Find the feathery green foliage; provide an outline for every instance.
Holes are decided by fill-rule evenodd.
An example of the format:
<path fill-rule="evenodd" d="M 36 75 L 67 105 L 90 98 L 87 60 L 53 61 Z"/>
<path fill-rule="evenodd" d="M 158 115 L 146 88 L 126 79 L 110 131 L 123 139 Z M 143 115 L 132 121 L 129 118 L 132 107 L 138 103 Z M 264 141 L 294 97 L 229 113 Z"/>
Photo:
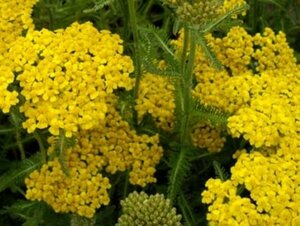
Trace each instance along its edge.
<path fill-rule="evenodd" d="M 11 167 L 4 173 L 0 176 L 0 192 L 1 192 L 15 184 L 19 182 L 19 183 L 23 183 L 25 177 L 31 173 L 34 170 L 40 167 L 41 163 L 39 154 L 35 154 L 29 158 L 21 161 L 12 161 L 11 163 Z"/>
<path fill-rule="evenodd" d="M 216 176 L 222 180 L 223 181 L 225 181 L 230 178 L 229 174 L 221 165 L 218 161 L 213 161 L 213 165 L 215 172 Z"/>
<path fill-rule="evenodd" d="M 230 114 L 226 112 L 224 112 L 214 107 L 206 105 L 204 105 L 195 100 L 194 99 L 193 106 L 194 104 L 191 114 L 191 125 L 193 125 L 196 123 L 201 122 L 205 122 L 210 124 L 215 127 L 218 126 L 224 129 L 226 129 L 227 123 L 228 117 L 229 119 Z"/>
<path fill-rule="evenodd" d="M 197 42 L 201 47 L 207 58 L 212 65 L 219 70 L 221 70 L 223 67 L 221 63 L 217 58 L 215 54 L 208 44 L 202 33 L 196 33 L 197 35 Z"/>
<path fill-rule="evenodd" d="M 9 215 L 16 219 L 18 219 L 20 224 L 18 225 L 27 226 L 39 226 L 37 225 L 49 226 L 68 225 L 70 219 L 66 216 L 60 215 L 55 214 L 54 212 L 46 203 L 34 201 L 18 200 L 10 206 L 3 207 L 5 208 L 1 210 L 0 211 L 0 215 Z M 54 216 L 55 220 L 55 221 L 49 219 L 53 219 Z"/>
<path fill-rule="evenodd" d="M 54 150 L 53 155 L 49 156 L 51 157 L 49 158 L 58 157 L 60 163 L 65 174 L 68 175 L 69 175 L 69 170 L 67 165 L 67 161 L 65 153 L 66 150 L 72 147 L 76 144 L 76 141 L 74 137 L 68 138 L 65 135 L 65 133 L 61 128 L 59 136 L 54 140 Z"/>
<path fill-rule="evenodd" d="M 95 218 L 90 219 L 83 217 L 80 216 L 76 214 L 72 214 L 71 217 L 70 226 L 93 226 L 95 223 Z"/>
<path fill-rule="evenodd" d="M 115 0 L 94 0 L 94 6 L 92 8 L 84 9 L 83 12 L 85 13 L 89 13 L 93 12 L 93 13 L 103 8 L 108 5 L 113 4 Z"/>
<path fill-rule="evenodd" d="M 182 150 L 172 153 L 172 158 L 171 156 L 170 162 L 172 167 L 169 173 L 169 180 L 168 197 L 172 200 L 176 200 L 176 198 L 181 189 L 181 187 L 184 183 L 184 182 L 190 171 L 191 166 L 191 162 L 189 160 L 192 153 L 187 147 L 184 147 L 188 150 Z"/>

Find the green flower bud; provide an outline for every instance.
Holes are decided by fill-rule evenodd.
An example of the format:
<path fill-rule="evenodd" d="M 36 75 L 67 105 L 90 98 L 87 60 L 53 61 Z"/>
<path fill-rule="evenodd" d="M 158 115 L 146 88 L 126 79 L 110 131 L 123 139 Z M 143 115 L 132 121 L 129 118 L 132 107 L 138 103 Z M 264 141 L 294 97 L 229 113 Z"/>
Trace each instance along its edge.
<path fill-rule="evenodd" d="M 127 198 L 121 202 L 123 213 L 118 220 L 117 226 L 152 226 L 162 225 L 169 226 L 181 226 L 180 219 L 181 221 L 181 215 L 176 215 L 176 209 L 171 206 L 170 200 L 166 199 L 163 194 L 150 195 L 150 196 L 143 192 L 139 193 L 133 191 Z M 133 208 L 137 206 L 139 208 Z"/>

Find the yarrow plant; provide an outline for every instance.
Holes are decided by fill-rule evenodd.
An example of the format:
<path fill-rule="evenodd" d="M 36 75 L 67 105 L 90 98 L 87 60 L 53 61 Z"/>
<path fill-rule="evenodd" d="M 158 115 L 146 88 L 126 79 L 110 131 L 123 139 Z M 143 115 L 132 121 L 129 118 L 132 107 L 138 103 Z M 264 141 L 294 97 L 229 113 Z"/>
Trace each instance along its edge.
<path fill-rule="evenodd" d="M 299 197 L 300 131 L 300 69 L 297 58 L 299 49 L 295 49 L 300 22 L 298 17 L 300 6 L 296 1 L 272 2 L 236 0 L 191 1 L 187 0 L 129 0 L 125 1 L 103 0 L 31 0 L 0 0 L 0 140 L 1 148 L 0 187 L 2 207 L 0 225 L 68 225 L 73 226 L 114 225 L 118 226 L 151 225 L 300 225 Z M 291 12 L 291 18 L 278 19 L 283 12 Z"/>

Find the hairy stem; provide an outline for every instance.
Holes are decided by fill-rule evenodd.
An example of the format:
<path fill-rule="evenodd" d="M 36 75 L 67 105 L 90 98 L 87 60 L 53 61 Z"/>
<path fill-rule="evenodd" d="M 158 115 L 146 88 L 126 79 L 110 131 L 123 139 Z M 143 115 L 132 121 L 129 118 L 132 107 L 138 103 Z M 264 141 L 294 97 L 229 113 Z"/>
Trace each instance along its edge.
<path fill-rule="evenodd" d="M 182 66 L 182 78 L 179 82 L 180 99 L 178 104 L 180 105 L 179 110 L 179 115 L 177 119 L 179 122 L 180 148 L 179 153 L 174 162 L 171 172 L 168 195 L 170 199 L 174 202 L 176 199 L 179 190 L 189 169 L 189 161 L 188 156 L 190 149 L 190 128 L 189 126 L 191 105 L 192 101 L 192 97 L 191 92 L 192 88 L 193 68 L 195 56 L 195 52 L 196 46 L 194 34 L 192 29 L 185 27 L 184 32 L 184 43 L 181 62 Z"/>
<path fill-rule="evenodd" d="M 135 77 L 135 81 L 134 96 L 135 100 L 138 99 L 139 88 L 140 84 L 142 67 L 141 62 L 141 55 L 139 37 L 138 38 L 137 22 L 136 13 L 135 0 L 128 0 L 129 18 L 130 23 L 132 31 L 134 47 L 134 55 Z M 134 120 L 137 125 L 137 116 L 135 112 L 134 119 Z"/>

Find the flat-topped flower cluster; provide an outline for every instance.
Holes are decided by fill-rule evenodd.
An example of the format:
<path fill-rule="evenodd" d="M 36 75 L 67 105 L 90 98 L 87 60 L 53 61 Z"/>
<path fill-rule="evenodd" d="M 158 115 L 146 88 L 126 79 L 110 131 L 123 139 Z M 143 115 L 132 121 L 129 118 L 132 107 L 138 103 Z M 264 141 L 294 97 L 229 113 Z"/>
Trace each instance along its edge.
<path fill-rule="evenodd" d="M 113 92 L 118 89 L 127 90 L 133 89 L 134 79 L 129 76 L 134 70 L 133 63 L 130 57 L 123 54 L 122 41 L 118 34 L 113 34 L 107 30 L 98 31 L 91 22 L 81 23 L 75 22 L 66 28 L 53 31 L 44 28 L 39 31 L 35 30 L 31 17 L 32 8 L 37 1 L 19 1 L 0 1 L 0 11 L 6 11 L 0 15 L 1 24 L 0 33 L 0 94 L 0 109 L 5 113 L 9 113 L 12 106 L 18 106 L 25 119 L 22 125 L 30 134 L 39 130 L 46 130 L 50 132 L 48 155 L 49 160 L 39 169 L 34 171 L 26 178 L 25 183 L 27 187 L 26 198 L 33 200 L 45 201 L 57 212 L 72 212 L 90 218 L 101 205 L 108 205 L 110 200 L 108 190 L 111 186 L 108 177 L 102 175 L 105 171 L 111 174 L 128 170 L 130 182 L 135 185 L 145 186 L 156 181 L 154 176 L 155 168 L 161 157 L 163 151 L 159 144 L 159 136 L 138 135 L 120 115 L 116 108 L 117 97 Z M 66 138 L 72 138 L 76 140 L 75 146 L 63 150 L 59 155 L 55 154 L 56 141 L 62 135 Z M 7 8 L 16 10 L 7 12 Z"/>

